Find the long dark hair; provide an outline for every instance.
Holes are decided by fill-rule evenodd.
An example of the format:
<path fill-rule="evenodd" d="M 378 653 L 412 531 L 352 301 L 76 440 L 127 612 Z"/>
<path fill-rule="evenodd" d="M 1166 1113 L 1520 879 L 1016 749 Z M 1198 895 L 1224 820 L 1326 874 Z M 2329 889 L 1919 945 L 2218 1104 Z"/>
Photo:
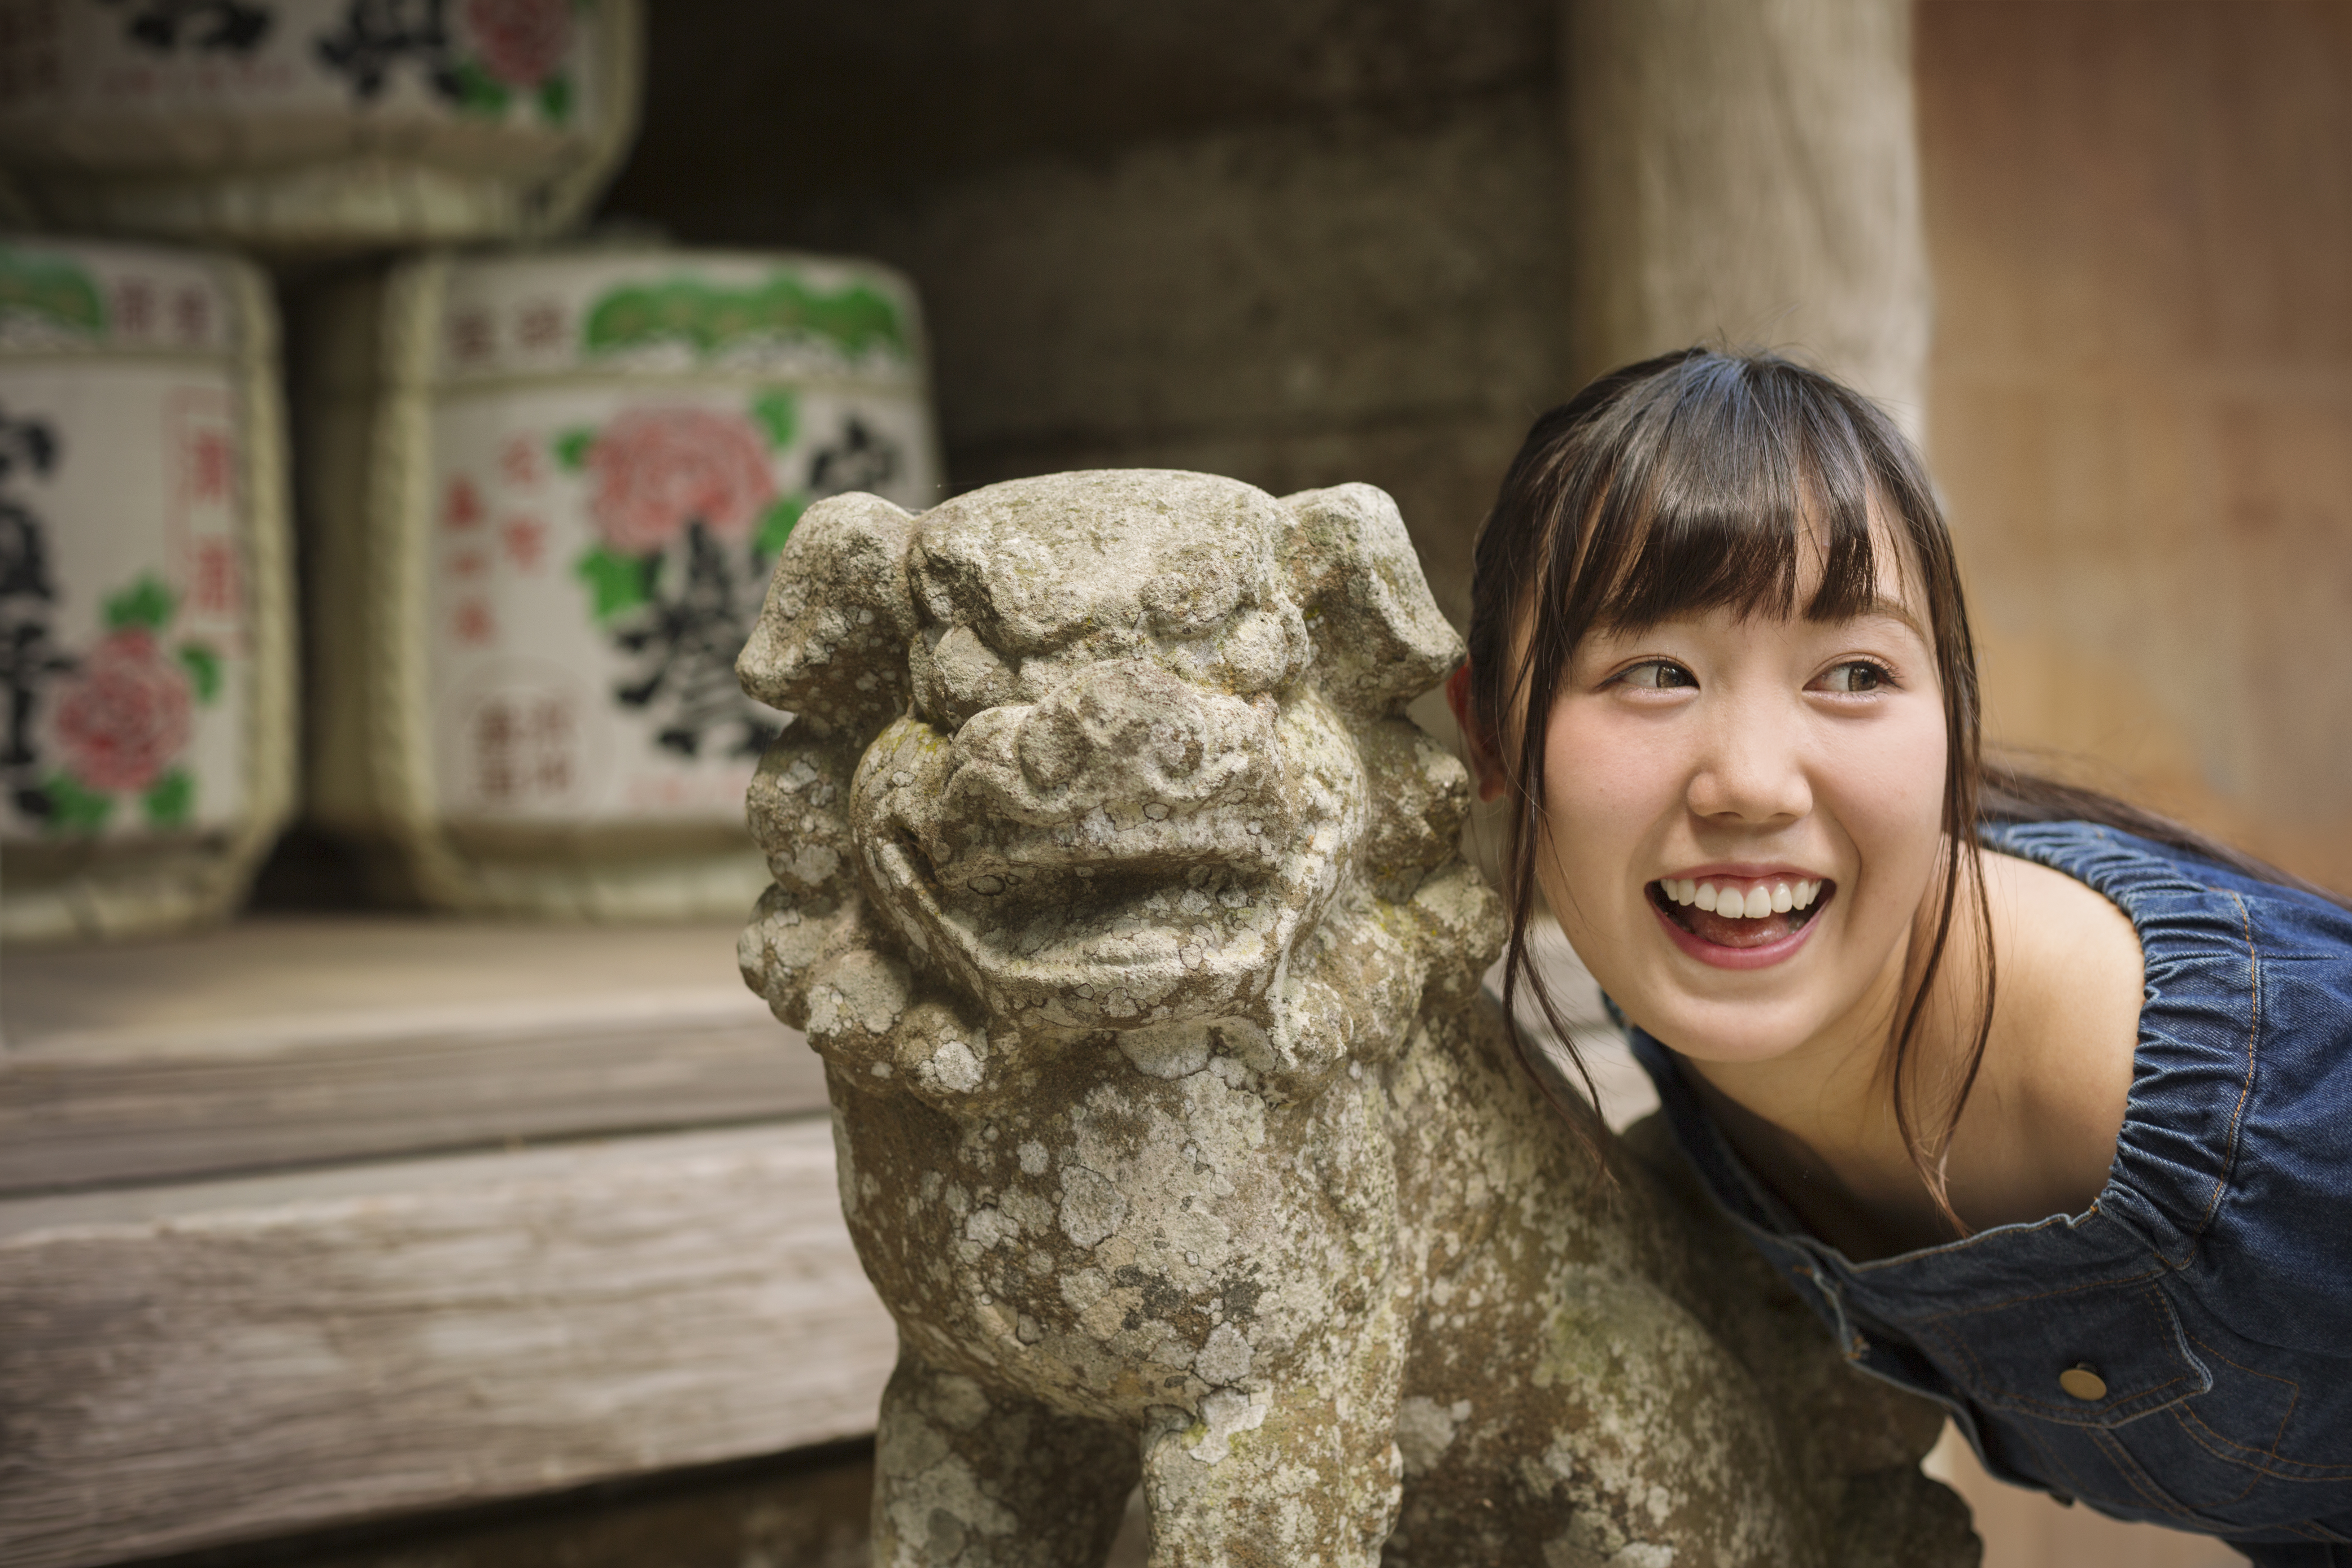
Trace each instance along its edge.
<path fill-rule="evenodd" d="M 1632 364 L 1601 377 L 1537 421 L 1508 470 L 1475 549 L 1467 697 L 1473 728 L 1499 746 L 1510 806 L 1503 870 L 1510 931 L 1503 984 L 1507 1018 L 1523 986 L 1562 1042 L 1571 1037 L 1528 952 L 1546 794 L 1543 729 L 1575 648 L 1597 626 L 1633 629 L 1710 610 L 1840 621 L 1868 610 L 1877 595 L 1874 525 L 1898 542 L 1905 584 L 1923 608 L 1943 694 L 1948 756 L 1940 815 L 1945 853 L 1929 892 L 1927 941 L 1911 956 L 1885 1069 L 1898 1126 L 1913 1165 L 1948 1224 L 1966 1232 L 1948 1199 L 1942 1159 L 1978 1076 L 1990 1026 L 1996 979 L 1989 906 L 1977 853 L 1981 822 L 2087 819 L 2155 839 L 2269 881 L 2296 880 L 2176 823 L 2105 795 L 1983 758 L 1976 663 L 1953 546 L 1919 453 L 1874 403 L 1823 374 L 1769 353 L 1692 349 Z M 1985 959 L 1967 1052 L 1929 1129 L 1915 1110 L 1915 1043 L 1958 920 L 1971 927 Z M 1820 580 L 1799 605 L 1801 556 L 1808 536 L 1818 544 Z M 1594 1112 L 1577 1107 L 1579 1129 L 1597 1142 Z"/>

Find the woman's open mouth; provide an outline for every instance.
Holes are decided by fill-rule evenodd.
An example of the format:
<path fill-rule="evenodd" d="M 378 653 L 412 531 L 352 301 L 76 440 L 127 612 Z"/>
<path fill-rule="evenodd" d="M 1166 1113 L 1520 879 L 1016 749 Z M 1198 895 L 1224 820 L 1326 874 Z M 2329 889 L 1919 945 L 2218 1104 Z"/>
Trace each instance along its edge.
<path fill-rule="evenodd" d="M 1683 945 L 1695 950 L 1714 949 L 1762 957 L 1804 931 L 1836 893 L 1834 882 L 1794 878 L 1659 879 L 1646 886 L 1652 903 L 1672 930 L 1695 940 Z M 1701 951 L 1700 957 L 1717 956 Z"/>

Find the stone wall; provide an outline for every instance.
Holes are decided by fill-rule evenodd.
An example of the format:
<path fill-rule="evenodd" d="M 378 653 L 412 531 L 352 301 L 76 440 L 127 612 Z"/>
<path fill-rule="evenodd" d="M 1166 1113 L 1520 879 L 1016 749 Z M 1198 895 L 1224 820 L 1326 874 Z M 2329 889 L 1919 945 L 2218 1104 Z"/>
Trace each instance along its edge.
<path fill-rule="evenodd" d="M 908 269 L 929 302 L 948 473 L 956 490 L 1009 477 L 1091 466 L 1177 466 L 1230 475 L 1276 492 L 1366 479 L 1397 495 L 1442 607 L 1458 620 L 1466 610 L 1468 540 L 1529 419 L 1565 394 L 1565 216 L 1555 8 L 1550 0 L 1218 0 L 1171 8 L 1095 2 L 982 8 L 942 0 L 835 8 L 724 6 L 713 0 L 667 0 L 653 11 L 646 138 L 607 203 L 608 214 L 652 219 L 694 243 L 785 245 L 869 254 Z"/>

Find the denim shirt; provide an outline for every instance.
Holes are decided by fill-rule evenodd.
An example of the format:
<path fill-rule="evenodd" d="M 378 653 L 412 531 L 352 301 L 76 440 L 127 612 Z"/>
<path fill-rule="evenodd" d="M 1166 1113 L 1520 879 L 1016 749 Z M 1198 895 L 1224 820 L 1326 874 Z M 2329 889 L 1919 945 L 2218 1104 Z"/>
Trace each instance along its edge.
<path fill-rule="evenodd" d="M 2145 954 L 2145 994 L 2126 1118 L 2107 1182 L 2087 1211 L 1994 1227 L 1954 1242 L 1859 1264 L 1812 1235 L 1732 1150 L 1670 1052 L 1638 1028 L 1628 1031 L 1679 1143 L 1722 1208 L 1826 1322 L 1853 1365 L 1942 1404 L 1993 1475 L 2087 1502 L 2105 1513 L 2229 1537 L 2262 1563 L 2352 1563 L 2352 913 L 2104 826 L 2065 822 L 1987 829 L 1985 845 L 2072 875 L 2119 905 L 2135 925 Z"/>

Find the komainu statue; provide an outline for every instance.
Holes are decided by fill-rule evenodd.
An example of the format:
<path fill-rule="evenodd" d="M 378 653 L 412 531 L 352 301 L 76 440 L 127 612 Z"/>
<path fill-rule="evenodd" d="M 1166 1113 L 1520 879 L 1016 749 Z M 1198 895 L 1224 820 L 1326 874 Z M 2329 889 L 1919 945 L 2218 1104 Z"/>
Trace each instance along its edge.
<path fill-rule="evenodd" d="M 1455 848 L 1468 793 L 1464 769 L 1402 715 L 1459 657 L 1389 497 L 1360 484 L 1286 497 L 1196 473 L 1129 470 L 1067 474 L 982 488 L 917 516 L 864 494 L 820 502 L 791 535 L 739 674 L 752 695 L 797 716 L 764 757 L 748 806 L 775 878 L 740 945 L 745 976 L 826 1060 L 844 1208 L 866 1268 L 900 1328 L 901 1355 L 881 1408 L 874 1521 L 877 1565 L 1098 1565 L 1139 1478 L 1156 1568 L 1413 1565 L 1958 1565 L 1976 1561 L 1964 1508 L 1916 1468 L 1940 1415 L 1864 1380 L 1642 1132 L 1601 1158 L 1583 1148 L 1525 1071 L 1477 984 L 1503 937 L 1497 901 Z"/>

